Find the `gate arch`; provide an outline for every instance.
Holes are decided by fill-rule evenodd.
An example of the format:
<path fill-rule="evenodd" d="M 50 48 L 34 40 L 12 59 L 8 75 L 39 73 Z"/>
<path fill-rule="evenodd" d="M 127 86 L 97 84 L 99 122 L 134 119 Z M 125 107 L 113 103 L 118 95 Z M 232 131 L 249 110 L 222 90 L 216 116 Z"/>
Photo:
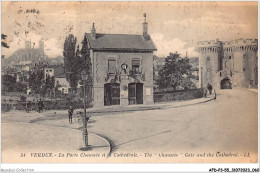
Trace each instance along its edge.
<path fill-rule="evenodd" d="M 225 78 L 222 80 L 221 81 L 220 86 L 221 84 L 221 89 L 232 89 L 232 84 L 230 79 L 229 78 Z"/>

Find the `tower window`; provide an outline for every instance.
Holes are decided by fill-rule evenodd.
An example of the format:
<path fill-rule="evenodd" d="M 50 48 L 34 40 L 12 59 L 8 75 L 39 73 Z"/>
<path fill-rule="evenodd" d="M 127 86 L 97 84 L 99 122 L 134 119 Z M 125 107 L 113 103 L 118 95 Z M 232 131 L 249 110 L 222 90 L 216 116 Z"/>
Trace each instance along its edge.
<path fill-rule="evenodd" d="M 231 59 L 231 56 L 229 56 L 229 59 Z"/>

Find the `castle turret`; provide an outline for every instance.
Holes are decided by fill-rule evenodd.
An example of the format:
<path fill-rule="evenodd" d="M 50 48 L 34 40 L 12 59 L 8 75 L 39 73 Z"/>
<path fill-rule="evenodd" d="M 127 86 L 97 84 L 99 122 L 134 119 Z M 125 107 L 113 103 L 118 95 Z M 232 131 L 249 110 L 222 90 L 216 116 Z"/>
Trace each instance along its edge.
<path fill-rule="evenodd" d="M 224 46 L 225 54 L 225 59 L 224 66 L 232 71 L 233 85 L 235 87 L 242 87 L 247 88 L 251 86 L 257 85 L 256 75 L 257 71 L 256 63 L 257 59 L 257 50 L 258 48 L 257 39 L 240 39 L 232 41 L 229 42 L 225 42 Z M 228 63 L 230 67 L 227 66 Z"/>
<path fill-rule="evenodd" d="M 210 41 L 198 42 L 197 50 L 200 54 L 199 61 L 199 78 L 200 86 L 202 87 L 206 87 L 208 83 L 212 85 L 213 87 L 218 88 L 219 88 L 219 81 L 217 76 L 220 74 L 218 74 L 222 69 L 223 49 L 223 44 L 221 41 L 217 40 L 215 41 L 214 40 Z"/>

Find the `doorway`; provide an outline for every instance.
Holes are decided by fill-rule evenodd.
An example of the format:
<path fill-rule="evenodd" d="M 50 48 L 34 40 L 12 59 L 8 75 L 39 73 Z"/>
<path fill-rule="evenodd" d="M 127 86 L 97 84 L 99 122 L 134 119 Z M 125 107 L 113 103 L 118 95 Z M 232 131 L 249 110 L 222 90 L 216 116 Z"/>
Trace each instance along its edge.
<path fill-rule="evenodd" d="M 138 104 L 143 104 L 143 84 L 141 83 L 132 83 L 128 84 L 128 95 L 129 105 Z"/>
<path fill-rule="evenodd" d="M 221 89 L 232 89 L 232 85 L 230 79 L 226 78 L 222 80 L 221 81 Z"/>
<path fill-rule="evenodd" d="M 120 84 L 114 83 L 109 83 L 104 85 L 104 104 L 105 106 L 116 105 L 120 105 Z"/>

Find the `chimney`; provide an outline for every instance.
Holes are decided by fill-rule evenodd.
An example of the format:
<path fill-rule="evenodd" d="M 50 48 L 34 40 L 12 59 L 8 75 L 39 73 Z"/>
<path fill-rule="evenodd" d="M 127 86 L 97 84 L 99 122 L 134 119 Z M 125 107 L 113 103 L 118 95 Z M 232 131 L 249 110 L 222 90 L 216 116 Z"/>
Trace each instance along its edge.
<path fill-rule="evenodd" d="M 93 23 L 91 31 L 91 37 L 94 41 L 96 38 L 96 32 L 95 28 L 94 23 Z"/>
<path fill-rule="evenodd" d="M 143 37 L 146 39 L 148 36 L 148 23 L 146 21 L 146 13 L 144 13 L 144 17 L 143 30 Z"/>

